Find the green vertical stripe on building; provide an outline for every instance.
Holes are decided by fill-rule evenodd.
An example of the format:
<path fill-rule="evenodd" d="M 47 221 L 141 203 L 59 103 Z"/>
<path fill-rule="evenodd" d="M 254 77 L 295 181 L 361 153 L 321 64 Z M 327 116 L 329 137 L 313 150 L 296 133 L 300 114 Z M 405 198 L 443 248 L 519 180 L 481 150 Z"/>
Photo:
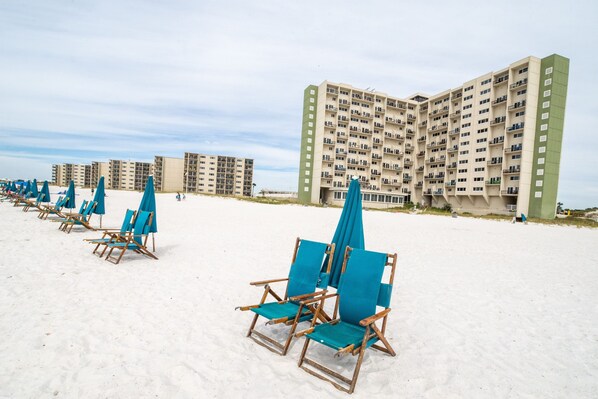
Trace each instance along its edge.
<path fill-rule="evenodd" d="M 317 109 L 316 111 L 318 92 L 318 87 L 314 85 L 310 85 L 304 91 L 303 115 L 302 124 L 301 147 L 298 184 L 298 200 L 302 203 L 310 203 L 311 199 L 313 179 L 313 169 L 314 159 L 313 155 L 315 142 L 315 130 L 317 119 Z M 309 114 L 313 114 L 313 119 L 309 119 Z M 310 111 L 310 106 L 314 107 L 314 111 Z M 307 178 L 310 183 L 305 183 Z M 312 143 L 308 142 L 310 138 Z M 309 125 L 311 121 L 312 126 Z"/>
<path fill-rule="evenodd" d="M 541 60 L 541 65 L 536 122 L 536 130 L 529 207 L 529 216 L 547 219 L 551 219 L 555 217 L 558 188 L 559 173 L 567 89 L 568 85 L 569 59 L 555 54 Z M 543 120 L 542 116 L 547 113 L 548 117 Z M 538 181 L 542 182 L 541 186 L 536 185 Z M 548 106 L 544 108 L 545 102 L 549 102 Z M 539 163 L 542 158 L 544 163 Z M 548 83 L 547 79 L 552 79 Z"/>

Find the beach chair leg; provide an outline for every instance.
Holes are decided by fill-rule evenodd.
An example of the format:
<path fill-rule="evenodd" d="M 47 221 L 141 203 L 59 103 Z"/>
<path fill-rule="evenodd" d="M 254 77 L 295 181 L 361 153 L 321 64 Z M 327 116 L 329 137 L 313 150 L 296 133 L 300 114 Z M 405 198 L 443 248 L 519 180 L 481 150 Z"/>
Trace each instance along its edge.
<path fill-rule="evenodd" d="M 250 337 L 256 324 L 259 317 L 259 315 L 257 314 L 255 314 L 246 336 L 249 337 Z"/>
<path fill-rule="evenodd" d="M 299 367 L 302 367 L 307 351 L 309 344 L 311 340 L 310 339 L 306 337 L 305 339 L 305 343 L 302 350 L 298 364 Z"/>

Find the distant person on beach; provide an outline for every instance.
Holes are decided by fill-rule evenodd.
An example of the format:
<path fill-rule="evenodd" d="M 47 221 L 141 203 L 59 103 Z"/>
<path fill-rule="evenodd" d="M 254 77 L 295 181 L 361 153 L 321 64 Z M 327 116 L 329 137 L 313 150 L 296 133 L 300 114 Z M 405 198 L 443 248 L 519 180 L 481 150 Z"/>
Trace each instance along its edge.
<path fill-rule="evenodd" d="M 183 192 L 182 197 L 183 202 L 186 198 L 185 194 Z"/>
<path fill-rule="evenodd" d="M 95 194 L 94 193 L 94 189 L 92 186 L 91 191 L 91 195 Z"/>
<path fill-rule="evenodd" d="M 178 199 L 176 200 L 180 202 L 181 200 L 181 196 L 179 192 L 177 192 L 176 199 Z"/>

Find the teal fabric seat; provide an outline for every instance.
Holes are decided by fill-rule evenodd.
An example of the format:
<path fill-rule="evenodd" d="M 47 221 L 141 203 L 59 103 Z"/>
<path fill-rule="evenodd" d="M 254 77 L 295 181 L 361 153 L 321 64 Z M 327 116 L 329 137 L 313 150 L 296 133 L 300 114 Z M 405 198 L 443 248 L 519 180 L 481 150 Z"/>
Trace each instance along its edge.
<path fill-rule="evenodd" d="M 298 365 L 309 372 L 333 383 L 336 387 L 349 393 L 353 392 L 365 350 L 372 346 L 393 356 L 396 354 L 384 336 L 387 315 L 390 310 L 390 296 L 396 263 L 396 254 L 392 255 L 358 249 L 351 249 L 340 278 L 337 294 L 328 297 L 337 297 L 338 314 L 339 318 L 323 324 L 316 325 L 317 316 L 312 321 L 311 328 L 305 331 L 306 342 Z M 313 341 L 336 350 L 338 355 L 347 354 L 360 355 L 356 365 L 351 379 L 329 369 L 306 357 L 308 345 Z M 388 284 L 382 283 L 385 267 L 392 266 Z M 380 319 L 384 320 L 380 329 L 376 326 L 375 322 Z M 316 312 L 323 308 L 325 298 L 323 298 Z M 383 311 L 377 314 L 377 307 L 387 308 Z M 314 371 L 306 366 L 315 367 L 320 373 Z M 347 384 L 346 388 L 338 383 Z M 379 341 L 383 346 L 375 345 Z"/>
<path fill-rule="evenodd" d="M 103 234 L 101 238 L 85 240 L 91 243 L 96 245 L 93 251 L 95 254 L 100 245 L 106 244 L 108 243 L 126 239 L 127 234 L 131 232 L 133 228 L 133 221 L 136 211 L 128 209 L 125 214 L 120 230 L 114 230 L 106 229 Z M 103 256 L 104 251 L 103 253 L 99 256 Z M 103 250 L 105 251 L 108 246 Z"/>
<path fill-rule="evenodd" d="M 325 289 L 328 283 L 330 268 L 334 251 L 334 245 L 306 240 L 302 240 L 298 238 L 296 243 L 293 261 L 287 278 L 257 282 L 251 284 L 264 286 L 265 292 L 259 304 L 238 308 L 245 311 L 250 310 L 255 314 L 247 335 L 258 343 L 274 352 L 284 356 L 287 352 L 298 323 L 311 320 L 314 316 L 315 307 L 311 304 L 302 303 L 301 301 L 312 299 L 316 296 L 326 294 L 325 290 L 316 291 L 318 288 Z M 286 340 L 283 344 L 254 329 L 259 316 L 269 320 L 267 324 L 276 324 L 283 323 L 291 327 Z M 287 281 L 286 289 L 284 297 L 275 293 L 269 283 Z M 265 302 L 268 295 L 276 299 L 276 302 Z M 304 296 L 296 301 L 291 299 L 300 296 Z"/>
<path fill-rule="evenodd" d="M 320 277 L 320 272 L 328 244 L 306 240 L 302 240 L 295 261 L 290 268 L 289 277 L 287 288 L 287 296 L 290 298 L 301 295 L 315 292 L 318 287 L 318 282 L 325 280 Z M 259 305 L 259 307 L 251 309 L 253 312 L 269 319 L 284 317 L 295 318 L 295 317 L 300 306 L 289 302 L 281 304 L 277 302 L 272 302 Z M 280 313 L 284 315 L 277 317 L 268 317 L 270 315 Z M 268 310 L 261 311 L 264 306 Z M 276 308 L 280 308 L 280 310 L 273 310 Z M 294 309 L 294 313 L 290 311 Z M 287 314 L 283 313 L 290 312 Z"/>
<path fill-rule="evenodd" d="M 145 242 L 151 226 L 153 213 L 145 211 L 140 211 L 137 215 L 134 225 L 132 234 L 130 233 L 114 241 L 106 243 L 106 247 L 110 249 L 106 257 L 106 260 L 118 264 L 127 250 L 133 250 L 138 253 L 140 253 L 153 258 L 154 259 L 159 259 L 146 248 Z M 117 258 L 112 258 L 112 253 L 115 249 L 120 250 L 120 254 Z"/>

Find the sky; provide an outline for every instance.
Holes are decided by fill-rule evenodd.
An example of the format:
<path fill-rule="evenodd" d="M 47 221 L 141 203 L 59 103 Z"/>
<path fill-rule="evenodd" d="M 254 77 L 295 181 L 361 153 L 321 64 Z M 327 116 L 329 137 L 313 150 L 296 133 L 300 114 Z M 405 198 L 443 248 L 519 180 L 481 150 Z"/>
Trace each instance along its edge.
<path fill-rule="evenodd" d="M 50 178 L 52 163 L 86 163 L 118 158 L 153 162 L 154 155 L 182 157 L 184 151 L 254 158 L 256 187 L 296 191 L 304 88 L 328 79 L 405 98 L 416 92 L 435 94 L 531 55 L 542 58 L 556 52 L 571 59 L 558 200 L 573 208 L 598 207 L 598 111 L 594 95 L 597 85 L 598 2 L 578 1 L 568 4 L 562 1 L 445 2 L 355 1 L 161 1 L 1 0 L 0 5 L 0 178 Z"/>

